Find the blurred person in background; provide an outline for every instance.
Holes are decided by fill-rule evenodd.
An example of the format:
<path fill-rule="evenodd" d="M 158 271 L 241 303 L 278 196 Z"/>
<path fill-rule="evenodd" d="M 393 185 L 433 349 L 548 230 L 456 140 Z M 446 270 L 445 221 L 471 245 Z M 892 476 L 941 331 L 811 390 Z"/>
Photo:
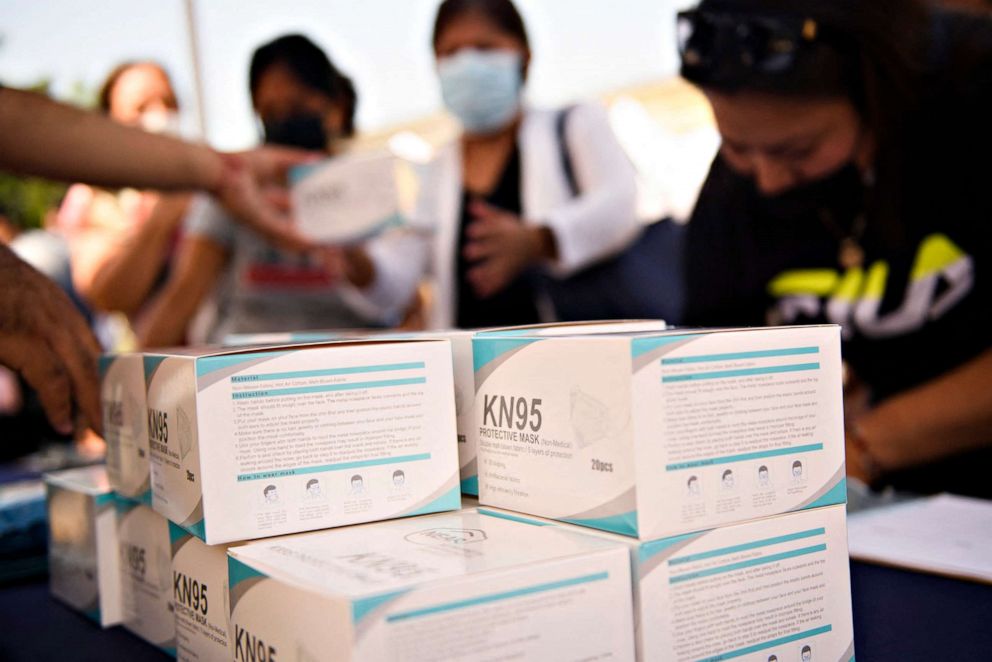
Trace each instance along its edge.
<path fill-rule="evenodd" d="M 432 278 L 434 304 L 428 316 L 430 328 L 475 327 L 533 323 L 555 317 L 541 287 L 542 278 L 561 278 L 623 250 L 637 235 L 635 171 L 612 133 L 603 109 L 587 103 L 560 112 L 524 108 L 522 95 L 532 54 L 523 20 L 511 0 L 447 0 L 440 5 L 435 21 L 432 40 L 444 105 L 459 120 L 463 133 L 454 143 L 442 148 L 421 179 L 421 190 L 411 228 L 396 230 L 368 243 L 364 250 L 343 251 L 342 270 L 384 321 L 398 321 L 424 275 Z M 573 173 L 565 173 L 565 160 L 571 163 Z"/>
<path fill-rule="evenodd" d="M 318 252 L 305 255 L 282 251 L 236 221 L 220 206 L 206 198 L 196 201 L 187 221 L 171 277 L 138 327 L 142 346 L 176 345 L 186 340 L 190 325 L 203 304 L 214 297 L 215 316 L 206 333 L 208 341 L 219 342 L 228 334 L 361 327 L 369 321 L 354 311 L 340 282 Z M 286 35 L 258 48 L 252 56 L 249 74 L 249 88 L 253 107 L 262 123 L 265 142 L 339 154 L 354 133 L 354 114 L 358 98 L 351 80 L 339 71 L 319 47 L 302 35 Z"/>
<path fill-rule="evenodd" d="M 992 198 L 988 194 L 988 172 L 969 157 L 986 155 L 992 147 L 988 119 L 992 103 L 992 24 L 987 19 L 947 13 L 915 0 L 707 0 L 679 17 L 682 76 L 700 86 L 711 103 L 723 141 L 688 228 L 686 323 L 696 325 L 840 323 L 850 377 L 847 381 L 847 465 L 849 474 L 877 486 L 888 484 L 915 492 L 947 491 L 991 497 L 992 486 L 985 477 L 992 464 L 992 338 L 989 327 Z"/>
<path fill-rule="evenodd" d="M 77 184 L 70 188 L 58 214 L 58 229 L 68 238 L 71 256 L 72 278 L 75 289 L 96 310 L 124 312 L 133 321 L 155 290 L 165 279 L 182 220 L 188 208 L 190 197 L 188 193 L 167 193 L 129 188 L 112 190 Z M 178 102 L 167 72 L 158 64 L 151 62 L 127 62 L 115 68 L 100 89 L 98 100 L 99 111 L 121 124 L 167 135 L 178 135 Z"/>
<path fill-rule="evenodd" d="M 285 194 L 285 179 L 288 168 L 313 160 L 313 153 L 272 147 L 234 154 L 217 152 L 207 147 L 124 127 L 98 115 L 55 103 L 39 95 L 0 87 L 0 171 L 60 180 L 86 181 L 93 185 L 209 191 L 234 216 L 276 245 L 303 253 L 314 247 L 296 232 L 285 213 L 274 202 L 274 198 Z M 59 287 L 4 246 L 0 246 L 0 364 L 16 372 L 37 391 L 39 400 L 54 429 L 63 436 L 101 427 L 97 365 L 99 347 L 81 315 Z"/>

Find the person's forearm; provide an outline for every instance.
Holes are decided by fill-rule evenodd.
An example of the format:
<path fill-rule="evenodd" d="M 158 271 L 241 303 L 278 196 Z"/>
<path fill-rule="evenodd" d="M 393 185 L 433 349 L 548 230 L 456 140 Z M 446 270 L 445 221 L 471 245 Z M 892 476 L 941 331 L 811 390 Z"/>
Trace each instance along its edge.
<path fill-rule="evenodd" d="M 92 278 L 89 292 L 83 294 L 97 307 L 104 310 L 116 310 L 132 316 L 145 303 L 169 256 L 170 247 L 176 228 L 187 206 L 188 196 L 181 196 L 185 202 L 178 206 L 164 196 L 155 206 L 149 219 L 135 228 L 105 261 Z"/>
<path fill-rule="evenodd" d="M 885 469 L 894 469 L 920 464 L 935 459 L 978 448 L 992 443 L 992 349 L 959 367 L 919 387 L 886 400 L 856 420 L 856 432 L 863 437 L 872 456 Z"/>
<path fill-rule="evenodd" d="M 223 157 L 209 148 L 119 125 L 100 115 L 60 104 L 36 94 L 0 87 L 0 169 L 66 181 L 82 181 L 96 185 L 172 189 L 215 189 L 220 183 L 224 173 Z"/>

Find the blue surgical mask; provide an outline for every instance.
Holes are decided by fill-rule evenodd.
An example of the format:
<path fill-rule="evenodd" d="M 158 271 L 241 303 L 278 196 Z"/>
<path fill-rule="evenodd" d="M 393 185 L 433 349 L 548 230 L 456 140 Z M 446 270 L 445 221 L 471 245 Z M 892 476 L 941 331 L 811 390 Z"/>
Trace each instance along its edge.
<path fill-rule="evenodd" d="M 440 60 L 438 66 L 442 95 L 446 108 L 458 118 L 466 132 L 481 134 L 493 132 L 505 126 L 512 120 L 519 110 L 522 84 L 522 57 L 518 52 L 507 50 L 482 51 L 473 49 L 464 49 Z"/>

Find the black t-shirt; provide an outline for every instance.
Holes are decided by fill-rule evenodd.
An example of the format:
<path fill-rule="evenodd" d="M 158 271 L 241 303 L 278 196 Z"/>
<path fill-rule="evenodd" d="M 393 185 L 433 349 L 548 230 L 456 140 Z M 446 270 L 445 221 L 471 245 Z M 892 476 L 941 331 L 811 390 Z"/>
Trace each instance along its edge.
<path fill-rule="evenodd" d="M 470 201 L 481 198 L 465 189 L 462 196 L 457 261 L 457 306 L 456 325 L 461 328 L 476 328 L 493 326 L 534 324 L 540 321 L 535 299 L 535 287 L 533 277 L 528 273 L 521 274 L 504 289 L 485 299 L 479 298 L 467 279 L 467 273 L 474 264 L 463 257 L 463 250 L 467 242 L 466 231 L 473 218 L 469 212 Z M 520 191 L 520 161 L 519 150 L 515 145 L 498 183 L 492 192 L 482 198 L 492 206 L 520 215 L 522 209 Z"/>
<path fill-rule="evenodd" d="M 983 164 L 992 152 L 992 23 L 938 23 L 942 31 L 928 99 L 906 123 L 904 174 L 899 188 L 902 236 L 897 240 L 873 223 L 860 182 L 837 176 L 786 210 L 759 195 L 752 180 L 733 172 L 720 157 L 715 160 L 688 228 L 685 323 L 693 325 L 740 325 L 838 323 L 844 327 L 844 357 L 857 376 L 871 387 L 876 402 L 926 382 L 974 358 L 992 347 L 992 297 L 992 180 Z M 939 489 L 988 494 L 992 491 L 981 474 L 992 466 L 992 453 L 982 452 L 965 463 L 971 487 L 944 481 L 961 467 L 926 470 L 893 482 L 907 488 L 929 491 Z M 840 240 L 856 229 L 863 222 L 861 241 L 865 256 L 861 270 L 840 267 Z"/>

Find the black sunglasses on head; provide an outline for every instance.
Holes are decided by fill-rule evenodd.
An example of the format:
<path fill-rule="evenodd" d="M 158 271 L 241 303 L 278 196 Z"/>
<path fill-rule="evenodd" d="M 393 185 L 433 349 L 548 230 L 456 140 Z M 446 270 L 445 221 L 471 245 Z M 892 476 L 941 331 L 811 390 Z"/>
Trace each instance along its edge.
<path fill-rule="evenodd" d="M 794 67 L 802 46 L 815 41 L 819 35 L 819 26 L 813 19 L 789 15 L 753 15 L 694 9 L 677 13 L 678 45 L 684 72 L 703 71 L 717 67 L 736 66 L 771 74 L 789 71 Z"/>

